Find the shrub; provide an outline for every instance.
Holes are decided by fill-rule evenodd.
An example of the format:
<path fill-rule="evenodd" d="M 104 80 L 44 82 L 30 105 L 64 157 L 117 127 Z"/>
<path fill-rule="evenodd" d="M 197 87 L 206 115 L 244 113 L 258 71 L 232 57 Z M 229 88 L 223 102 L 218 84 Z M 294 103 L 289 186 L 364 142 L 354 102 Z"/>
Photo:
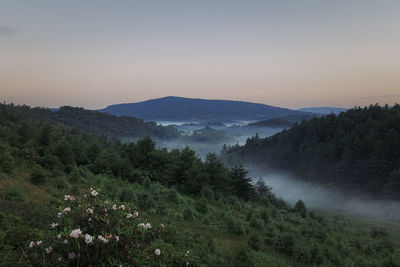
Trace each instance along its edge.
<path fill-rule="evenodd" d="M 196 202 L 195 207 L 198 212 L 202 214 L 206 214 L 208 213 L 208 209 L 207 202 L 204 200 L 200 200 Z"/>
<path fill-rule="evenodd" d="M 292 255 L 295 245 L 294 239 L 292 235 L 288 234 L 284 234 L 280 235 L 276 238 L 274 243 L 275 246 L 279 251 L 288 255 Z"/>
<path fill-rule="evenodd" d="M 306 217 L 307 211 L 305 204 L 302 200 L 298 200 L 298 201 L 295 205 L 293 209 L 293 211 L 297 212 L 304 218 Z"/>
<path fill-rule="evenodd" d="M 132 266 L 146 266 L 150 265 L 163 266 L 180 266 L 190 261 L 190 256 L 184 257 L 184 252 L 176 251 L 174 247 L 163 243 L 164 225 L 157 226 L 139 218 L 139 213 L 128 204 L 112 203 L 103 199 L 99 194 L 98 190 L 92 189 L 81 198 L 75 198 L 69 195 L 64 196 L 65 208 L 60 208 L 57 218 L 51 225 L 53 231 L 43 240 L 32 240 L 24 250 L 29 265 L 39 266 L 56 266 L 61 265 L 66 266 Z"/>
<path fill-rule="evenodd" d="M 251 250 L 247 245 L 243 245 L 241 244 L 234 248 L 233 253 L 234 257 L 234 261 L 232 264 L 232 266 L 241 266 L 245 267 L 248 266 L 252 266 L 252 263 Z"/>
<path fill-rule="evenodd" d="M 260 250 L 261 246 L 261 241 L 258 235 L 259 234 L 253 233 L 249 236 L 247 243 L 252 249 L 257 251 Z"/>
<path fill-rule="evenodd" d="M 375 228 L 372 228 L 370 232 L 370 236 L 375 239 L 382 238 L 387 238 L 389 236 L 388 232 L 384 229 L 373 227 Z"/>
<path fill-rule="evenodd" d="M 194 218 L 194 213 L 193 209 L 189 208 L 186 208 L 184 211 L 183 216 L 184 220 L 190 220 Z"/>
<path fill-rule="evenodd" d="M 174 189 L 170 189 L 167 194 L 167 198 L 168 202 L 178 203 L 179 201 L 179 196 L 178 192 Z"/>
<path fill-rule="evenodd" d="M 146 189 L 150 189 L 152 185 L 152 184 L 149 178 L 147 177 L 146 177 L 143 184 Z"/>
<path fill-rule="evenodd" d="M 136 196 L 133 190 L 129 188 L 130 189 L 125 189 L 121 192 L 120 197 L 119 196 L 120 201 L 125 202 L 136 202 L 137 200 Z M 142 204 L 146 205 L 146 203 L 144 203 Z"/>
<path fill-rule="evenodd" d="M 45 183 L 47 179 L 46 178 L 46 173 L 42 168 L 38 167 L 35 167 L 31 173 L 30 178 L 30 179 L 33 184 L 38 185 L 43 184 Z"/>
<path fill-rule="evenodd" d="M 57 189 L 64 189 L 68 188 L 69 185 L 68 182 L 65 177 L 60 176 L 55 179 L 54 184 Z"/>
<path fill-rule="evenodd" d="M 151 208 L 153 208 L 157 205 L 156 204 L 152 196 L 146 193 L 142 193 L 137 196 L 138 198 L 138 202 L 141 208 L 147 209 Z"/>
<path fill-rule="evenodd" d="M 251 227 L 255 229 L 260 230 L 262 229 L 264 224 L 262 220 L 258 218 L 253 217 L 251 218 L 249 223 Z"/>
<path fill-rule="evenodd" d="M 25 196 L 18 186 L 12 185 L 8 187 L 5 193 L 5 199 L 11 201 L 22 202 L 25 200 Z"/>
<path fill-rule="evenodd" d="M 214 200 L 214 193 L 210 187 L 206 186 L 207 187 L 203 187 L 201 191 L 201 196 L 205 198 L 210 201 L 213 200 Z"/>
<path fill-rule="evenodd" d="M 6 150 L 0 154 L 0 166 L 2 170 L 6 173 L 10 173 L 14 170 L 15 166 L 15 161 L 11 154 L 8 150 Z"/>
<path fill-rule="evenodd" d="M 229 215 L 225 218 L 225 222 L 227 227 L 228 232 L 235 234 L 239 236 L 243 235 L 245 232 L 245 230 L 243 222 L 239 219 L 230 215 Z"/>

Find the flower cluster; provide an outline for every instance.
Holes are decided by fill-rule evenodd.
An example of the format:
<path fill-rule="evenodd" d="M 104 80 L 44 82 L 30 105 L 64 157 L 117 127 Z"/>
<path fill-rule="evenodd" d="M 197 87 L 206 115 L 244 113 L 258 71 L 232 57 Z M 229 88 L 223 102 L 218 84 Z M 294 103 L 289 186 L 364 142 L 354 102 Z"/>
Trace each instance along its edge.
<path fill-rule="evenodd" d="M 90 192 L 93 197 L 96 197 L 98 195 L 98 191 L 94 190 L 96 189 L 91 188 L 90 190 L 92 191 Z"/>
<path fill-rule="evenodd" d="M 64 200 L 74 201 L 75 199 L 73 196 L 69 195 L 65 195 L 64 198 Z"/>
<path fill-rule="evenodd" d="M 58 213 L 58 220 L 50 224 L 51 228 L 55 231 L 53 239 L 42 241 L 30 241 L 28 253 L 40 265 L 43 261 L 39 257 L 46 257 L 45 262 L 54 265 L 64 264 L 70 265 L 79 258 L 79 264 L 89 266 L 97 266 L 103 262 L 108 262 L 111 256 L 114 262 L 118 262 L 122 265 L 148 265 L 148 260 L 152 259 L 160 263 L 164 260 L 168 259 L 172 256 L 164 256 L 166 252 L 162 254 L 160 248 L 154 247 L 154 243 L 164 231 L 164 224 L 152 226 L 150 222 L 137 223 L 139 212 L 134 210 L 129 204 L 113 203 L 102 200 L 98 190 L 91 188 L 88 194 L 85 194 L 83 198 L 76 198 L 70 195 L 65 195 L 64 200 L 69 202 L 68 207 L 61 207 Z M 99 255 L 91 258 L 90 255 Z"/>
<path fill-rule="evenodd" d="M 126 218 L 129 218 L 127 219 L 132 218 L 137 218 L 139 216 L 138 212 L 134 212 L 133 214 L 129 213 L 127 214 Z"/>
<path fill-rule="evenodd" d="M 82 231 L 80 229 L 76 229 L 74 230 L 70 233 L 70 237 L 73 238 L 77 239 L 79 237 L 82 235 Z"/>
<path fill-rule="evenodd" d="M 40 246 L 44 243 L 41 241 L 37 241 L 36 243 L 33 241 L 31 241 L 29 245 L 30 248 L 32 248 L 36 246 Z"/>
<path fill-rule="evenodd" d="M 144 229 L 151 229 L 152 227 L 150 223 L 145 223 L 147 224 L 141 223 L 137 225 L 139 226 L 137 227 L 140 227 Z"/>

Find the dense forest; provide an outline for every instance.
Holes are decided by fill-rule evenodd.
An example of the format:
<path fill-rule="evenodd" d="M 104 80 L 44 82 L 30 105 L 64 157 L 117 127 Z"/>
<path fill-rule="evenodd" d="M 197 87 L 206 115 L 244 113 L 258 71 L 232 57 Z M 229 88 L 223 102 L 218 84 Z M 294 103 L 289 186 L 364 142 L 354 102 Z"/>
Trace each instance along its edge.
<path fill-rule="evenodd" d="M 342 217 L 309 211 L 300 199 L 293 207 L 272 194 L 270 187 L 260 180 L 255 184 L 244 169 L 240 166 L 227 168 L 215 154 L 211 154 L 203 161 L 189 148 L 169 151 L 156 148 L 154 142 L 148 137 L 133 143 L 123 143 L 107 140 L 56 124 L 37 120 L 25 113 L 34 111 L 9 105 L 0 105 L 0 262 L 2 266 L 208 266 L 308 266 L 312 265 L 335 266 L 400 266 L 399 240 L 393 237 L 393 230 L 357 223 Z"/>
<path fill-rule="evenodd" d="M 154 138 L 165 139 L 175 138 L 179 136 L 179 134 L 177 130 L 171 126 L 164 126 L 158 125 L 154 122 L 145 122 L 142 120 L 137 118 L 124 116 L 119 117 L 112 115 L 95 111 L 87 110 L 81 108 L 66 106 L 61 107 L 55 111 L 48 108 L 31 108 L 27 106 L 15 106 L 27 116 L 35 118 L 44 121 L 61 124 L 65 126 L 85 132 L 113 139 L 132 138 L 142 138 L 146 136 L 150 136 Z"/>
<path fill-rule="evenodd" d="M 332 114 L 297 123 L 291 128 L 268 138 L 261 139 L 256 136 L 247 140 L 246 145 L 232 147 L 226 151 L 224 156 L 228 162 L 255 162 L 263 165 L 294 172 L 298 177 L 322 184 L 329 184 L 351 192 L 365 193 L 382 198 L 400 198 L 400 106 L 396 104 L 392 107 L 375 105 L 363 108 L 354 108 L 336 115 Z"/>

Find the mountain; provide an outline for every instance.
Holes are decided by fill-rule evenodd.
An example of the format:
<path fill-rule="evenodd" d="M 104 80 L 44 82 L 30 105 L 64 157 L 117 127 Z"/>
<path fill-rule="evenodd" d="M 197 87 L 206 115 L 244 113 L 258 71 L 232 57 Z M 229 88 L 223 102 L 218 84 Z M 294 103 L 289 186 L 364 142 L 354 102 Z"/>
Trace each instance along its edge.
<path fill-rule="evenodd" d="M 248 139 L 244 146 L 236 146 L 229 149 L 224 156 L 229 164 L 240 164 L 244 162 L 250 162 L 294 172 L 300 178 L 321 184 L 337 187 L 349 192 L 366 193 L 375 197 L 400 199 L 400 104 L 392 107 L 375 105 L 363 108 L 357 108 L 351 109 L 338 115 L 332 114 L 300 123 L 273 136 L 263 139 L 255 137 Z"/>
<path fill-rule="evenodd" d="M 168 96 L 168 97 L 148 100 L 143 102 L 119 104 L 109 106 L 99 111 L 119 116 L 130 116 L 140 118 L 144 120 L 188 121 L 197 121 L 212 120 L 216 121 L 227 120 L 265 120 L 279 117 L 284 118 L 286 117 L 293 121 L 298 121 L 304 119 L 309 119 L 316 115 L 306 112 L 293 110 L 261 104 L 240 101 L 220 100 L 209 100 Z"/>
<path fill-rule="evenodd" d="M 300 111 L 314 113 L 327 115 L 332 113 L 334 114 L 338 114 L 347 110 L 346 108 L 330 107 L 307 107 L 298 109 Z"/>
<path fill-rule="evenodd" d="M 74 107 L 64 106 L 54 110 L 46 108 L 31 108 L 27 106 L 16 106 L 16 108 L 23 112 L 27 116 L 43 121 L 61 124 L 70 128 L 77 129 L 84 132 L 117 139 L 126 138 L 139 138 L 149 136 L 161 139 L 165 139 L 177 137 L 179 134 L 177 130 L 171 126 L 164 126 L 158 125 L 154 122 L 144 122 L 143 120 L 131 117 L 123 116 L 116 116 L 100 112 Z"/>
<path fill-rule="evenodd" d="M 259 127 L 291 127 L 294 123 L 284 119 L 280 118 L 276 118 L 272 119 L 251 123 L 249 123 L 248 126 Z"/>

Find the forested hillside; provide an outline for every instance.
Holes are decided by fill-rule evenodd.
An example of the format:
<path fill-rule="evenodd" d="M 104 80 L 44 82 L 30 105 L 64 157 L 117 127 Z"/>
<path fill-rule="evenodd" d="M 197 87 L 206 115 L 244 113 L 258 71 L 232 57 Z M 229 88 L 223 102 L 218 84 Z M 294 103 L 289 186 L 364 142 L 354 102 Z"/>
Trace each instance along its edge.
<path fill-rule="evenodd" d="M 248 120 L 264 120 L 274 118 L 283 118 L 292 121 L 299 121 L 303 119 L 309 119 L 317 115 L 312 113 L 271 106 L 263 104 L 239 101 L 221 100 L 211 100 L 177 97 L 163 97 L 165 98 L 153 99 L 142 102 L 118 104 L 112 105 L 105 108 L 99 111 L 120 116 L 131 116 L 148 120 L 186 121 L 211 121 Z"/>
<path fill-rule="evenodd" d="M 400 106 L 396 105 L 392 107 L 375 105 L 363 108 L 354 108 L 338 115 L 333 114 L 296 124 L 291 128 L 268 138 L 262 139 L 255 137 L 247 140 L 246 144 L 241 147 L 237 146 L 229 149 L 225 155 L 226 159 L 231 162 L 254 162 L 285 170 L 293 171 L 298 177 L 322 184 L 330 184 L 351 192 L 365 192 L 371 195 L 383 198 L 400 198 Z"/>
<path fill-rule="evenodd" d="M 179 135 L 178 131 L 172 127 L 166 127 L 158 125 L 154 122 L 145 122 L 141 119 L 130 117 L 120 117 L 95 111 L 87 110 L 81 108 L 66 106 L 61 107 L 57 110 L 53 111 L 47 108 L 31 108 L 27 106 L 17 106 L 16 108 L 18 109 L 26 115 L 43 121 L 62 124 L 62 125 L 88 133 L 104 136 L 115 139 L 128 138 L 141 138 L 146 136 L 150 136 L 155 138 L 164 139 L 174 138 Z"/>
<path fill-rule="evenodd" d="M 2 266 L 306 266 L 314 265 L 335 266 L 400 266 L 399 242 L 391 230 L 357 224 L 339 216 L 330 216 L 308 211 L 303 202 L 299 200 L 295 206 L 291 206 L 273 195 L 270 188 L 261 181 L 253 185 L 245 170 L 241 166 L 227 168 L 215 154 L 210 154 L 205 161 L 200 160 L 192 149 L 166 151 L 157 149 L 149 137 L 135 143 L 123 144 L 108 141 L 54 124 L 32 119 L 15 106 L 1 105 L 0 110 L 0 262 Z"/>

